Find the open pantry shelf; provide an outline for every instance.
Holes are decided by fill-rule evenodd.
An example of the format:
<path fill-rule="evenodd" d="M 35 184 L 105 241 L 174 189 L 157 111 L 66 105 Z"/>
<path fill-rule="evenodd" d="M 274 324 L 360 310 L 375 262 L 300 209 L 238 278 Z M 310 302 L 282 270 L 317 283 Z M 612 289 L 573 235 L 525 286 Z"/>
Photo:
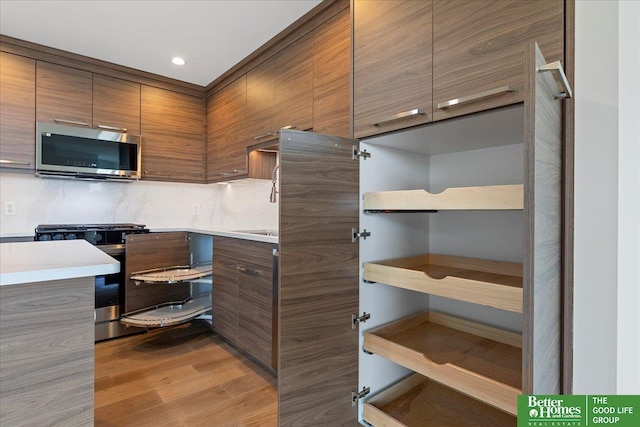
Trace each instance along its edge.
<path fill-rule="evenodd" d="M 374 426 L 399 427 L 427 427 L 436 426 L 465 427 L 470 426 L 479 427 L 516 426 L 516 418 L 503 412 L 433 381 L 419 374 L 414 374 L 407 378 L 366 400 L 363 405 L 363 419 Z"/>
<path fill-rule="evenodd" d="M 460 210 L 523 210 L 524 191 L 523 184 L 518 185 L 503 185 L 449 188 L 440 193 L 430 193 L 426 190 L 421 189 L 415 190 L 407 190 L 364 193 L 364 210 L 368 212 L 419 211 Z"/>
<path fill-rule="evenodd" d="M 121 318 L 121 323 L 131 326 L 144 327 L 163 327 L 175 325 L 189 321 L 211 310 L 212 306 L 211 294 L 206 294 L 191 298 L 185 301 L 163 304 L 151 309 L 147 309 L 143 311 L 126 315 Z"/>
<path fill-rule="evenodd" d="M 202 278 L 211 275 L 212 271 L 212 265 L 196 266 L 197 267 L 183 266 L 174 266 L 166 268 L 160 268 L 131 273 L 131 279 L 138 282 L 150 283 L 173 284 Z"/>
<path fill-rule="evenodd" d="M 364 280 L 459 300 L 489 306 L 522 314 L 523 307 L 522 264 L 434 254 L 427 254 L 412 257 L 401 258 L 371 263 L 364 263 Z"/>
<path fill-rule="evenodd" d="M 391 323 L 364 333 L 364 350 L 378 355 L 494 407 L 513 415 L 517 413 L 517 396 L 521 394 L 522 374 L 522 339 L 520 335 L 440 313 L 427 312 Z"/>

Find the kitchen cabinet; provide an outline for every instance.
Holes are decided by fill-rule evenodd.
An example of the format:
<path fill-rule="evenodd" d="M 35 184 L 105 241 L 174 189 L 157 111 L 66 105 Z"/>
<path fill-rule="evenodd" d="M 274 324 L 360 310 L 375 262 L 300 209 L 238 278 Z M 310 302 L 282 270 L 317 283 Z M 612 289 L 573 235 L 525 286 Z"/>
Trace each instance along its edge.
<path fill-rule="evenodd" d="M 276 94 L 275 96 L 276 84 L 275 75 L 276 65 L 275 58 L 271 57 L 266 60 L 251 70 L 246 73 L 246 140 L 245 147 L 269 141 L 277 138 L 276 133 L 275 108 L 276 102 Z"/>
<path fill-rule="evenodd" d="M 186 232 L 169 232 L 166 233 L 132 234 L 127 236 L 126 243 L 125 269 L 126 281 L 124 296 L 124 308 L 121 322 L 129 326 L 144 327 L 158 327 L 171 326 L 199 318 L 211 311 L 211 280 L 206 277 L 211 277 L 211 252 L 200 248 L 211 248 L 211 242 L 198 235 L 192 235 Z"/>
<path fill-rule="evenodd" d="M 309 33 L 287 47 L 276 55 L 276 88 L 275 121 L 276 129 L 287 127 L 302 130 L 307 130 L 313 127 L 314 66 L 313 33 Z"/>
<path fill-rule="evenodd" d="M 440 120 L 520 102 L 524 100 L 524 80 L 523 67 L 524 47 L 528 42 L 537 41 L 549 61 L 563 60 L 564 14 L 564 0 L 540 1 L 513 0 L 503 1 L 482 0 L 478 1 L 454 0 L 433 0 L 433 120 Z"/>
<path fill-rule="evenodd" d="M 125 132 L 135 135 L 140 135 L 140 93 L 141 89 L 140 84 L 133 82 L 95 74 L 93 76 L 93 128 L 119 132 Z"/>
<path fill-rule="evenodd" d="M 525 102 L 456 120 L 440 122 L 360 141 L 285 129 L 280 138 L 280 314 L 279 425 L 356 425 L 359 419 L 374 425 L 424 425 L 441 420 L 448 425 L 515 425 L 516 399 L 519 394 L 560 394 L 562 370 L 561 269 L 561 182 L 562 102 L 557 99 L 557 82 L 543 69 L 548 68 L 539 50 L 531 44 L 527 50 Z M 427 406 L 435 411 L 425 418 L 419 416 Z M 469 412 L 451 411 L 451 407 L 468 408 Z"/>
<path fill-rule="evenodd" d="M 354 53 L 354 137 L 359 138 L 431 122 L 432 117 L 432 94 L 431 90 L 432 72 L 432 1 L 375 1 L 357 0 L 353 2 L 354 12 L 354 33 L 353 37 Z"/>
<path fill-rule="evenodd" d="M 94 323 L 95 278 L 91 276 L 0 286 L 0 335 L 2 339 L 0 347 L 0 392 L 2 399 L 0 422 L 4 426 L 27 426 L 62 425 L 91 426 L 94 421 Z M 58 271 L 76 271 L 72 268 L 59 267 Z M 56 265 L 56 261 L 47 263 L 44 259 L 42 265 Z M 21 259 L 19 265 L 30 265 Z M 50 255 L 62 261 L 63 257 Z"/>
<path fill-rule="evenodd" d="M 220 237 L 215 237 L 214 242 L 214 262 L 213 271 L 214 283 L 213 294 L 212 325 L 214 330 L 266 366 L 275 371 L 277 367 L 277 301 L 273 273 L 273 252 L 276 246 L 267 243 Z"/>
<path fill-rule="evenodd" d="M 247 73 L 247 124 L 248 146 L 259 144 L 264 144 L 277 139 L 279 130 L 284 127 L 307 130 L 313 127 L 313 66 L 313 33 L 309 33 L 259 65 Z"/>
<path fill-rule="evenodd" d="M 52 122 L 65 125 L 92 127 L 92 101 L 93 93 L 92 89 L 93 79 L 90 72 L 40 61 L 36 65 L 36 122 Z"/>
<path fill-rule="evenodd" d="M 143 85 L 141 89 L 141 114 L 142 154 L 143 179 L 167 181 L 188 182 L 204 182 L 204 104 L 202 98 L 183 94 L 159 88 Z"/>
<path fill-rule="evenodd" d="M 315 132 L 347 137 L 351 137 L 351 126 L 350 122 L 351 110 L 350 78 L 351 74 L 351 23 L 350 10 L 346 9 L 314 30 L 313 60 L 314 66 L 313 74 L 314 78 L 313 87 L 313 128 Z"/>
<path fill-rule="evenodd" d="M 207 181 L 242 177 L 246 176 L 248 171 L 248 159 L 245 141 L 246 141 L 247 77 L 243 76 L 214 94 L 207 101 Z"/>
<path fill-rule="evenodd" d="M 35 142 L 36 80 L 36 65 L 33 59 L 7 53 L 0 51 L 0 121 L 1 125 L 0 138 L 0 166 L 5 167 L 29 169 L 35 169 Z"/>

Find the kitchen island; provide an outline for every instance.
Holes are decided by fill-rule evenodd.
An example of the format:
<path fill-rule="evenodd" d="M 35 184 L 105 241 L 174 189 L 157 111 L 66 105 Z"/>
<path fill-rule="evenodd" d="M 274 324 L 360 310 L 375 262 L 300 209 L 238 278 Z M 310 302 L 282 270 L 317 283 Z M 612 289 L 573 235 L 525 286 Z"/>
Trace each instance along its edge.
<path fill-rule="evenodd" d="M 115 273 L 121 269 L 118 262 L 84 240 L 7 243 L 0 244 L 0 425 L 20 426 L 33 425 L 60 425 L 93 426 L 94 353 L 94 276 Z"/>

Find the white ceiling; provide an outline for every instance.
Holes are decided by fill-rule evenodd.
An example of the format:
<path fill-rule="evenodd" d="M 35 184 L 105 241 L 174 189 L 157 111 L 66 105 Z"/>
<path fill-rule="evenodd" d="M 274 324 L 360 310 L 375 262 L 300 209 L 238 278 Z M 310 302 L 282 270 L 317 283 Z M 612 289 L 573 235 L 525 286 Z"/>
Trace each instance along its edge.
<path fill-rule="evenodd" d="M 205 86 L 215 79 L 318 4 L 321 0 L 202 0 L 198 1 L 148 0 L 45 0 L 0 0 L 0 33 L 5 35 L 180 80 Z M 186 58 L 187 64 L 180 68 L 169 61 L 175 56 Z"/>

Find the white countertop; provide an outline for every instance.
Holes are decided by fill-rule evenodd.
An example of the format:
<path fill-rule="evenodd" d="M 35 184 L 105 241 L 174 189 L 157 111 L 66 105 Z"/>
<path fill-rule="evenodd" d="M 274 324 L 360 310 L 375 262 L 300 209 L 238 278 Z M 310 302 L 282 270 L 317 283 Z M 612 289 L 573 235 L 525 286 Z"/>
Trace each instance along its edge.
<path fill-rule="evenodd" d="M 242 239 L 277 244 L 279 243 L 279 237 L 276 235 L 267 235 L 251 233 L 249 229 L 241 231 L 233 230 L 216 230 L 204 229 L 182 228 L 150 228 L 150 232 L 162 232 L 183 231 L 207 235 Z M 263 232 L 267 230 L 259 229 L 254 232 Z M 277 232 L 268 230 L 273 233 L 277 234 Z"/>
<path fill-rule="evenodd" d="M 116 273 L 120 271 L 120 263 L 83 239 L 63 241 L 30 242 L 4 243 L 0 244 L 0 285 L 13 285 L 25 283 L 66 279 Z"/>

